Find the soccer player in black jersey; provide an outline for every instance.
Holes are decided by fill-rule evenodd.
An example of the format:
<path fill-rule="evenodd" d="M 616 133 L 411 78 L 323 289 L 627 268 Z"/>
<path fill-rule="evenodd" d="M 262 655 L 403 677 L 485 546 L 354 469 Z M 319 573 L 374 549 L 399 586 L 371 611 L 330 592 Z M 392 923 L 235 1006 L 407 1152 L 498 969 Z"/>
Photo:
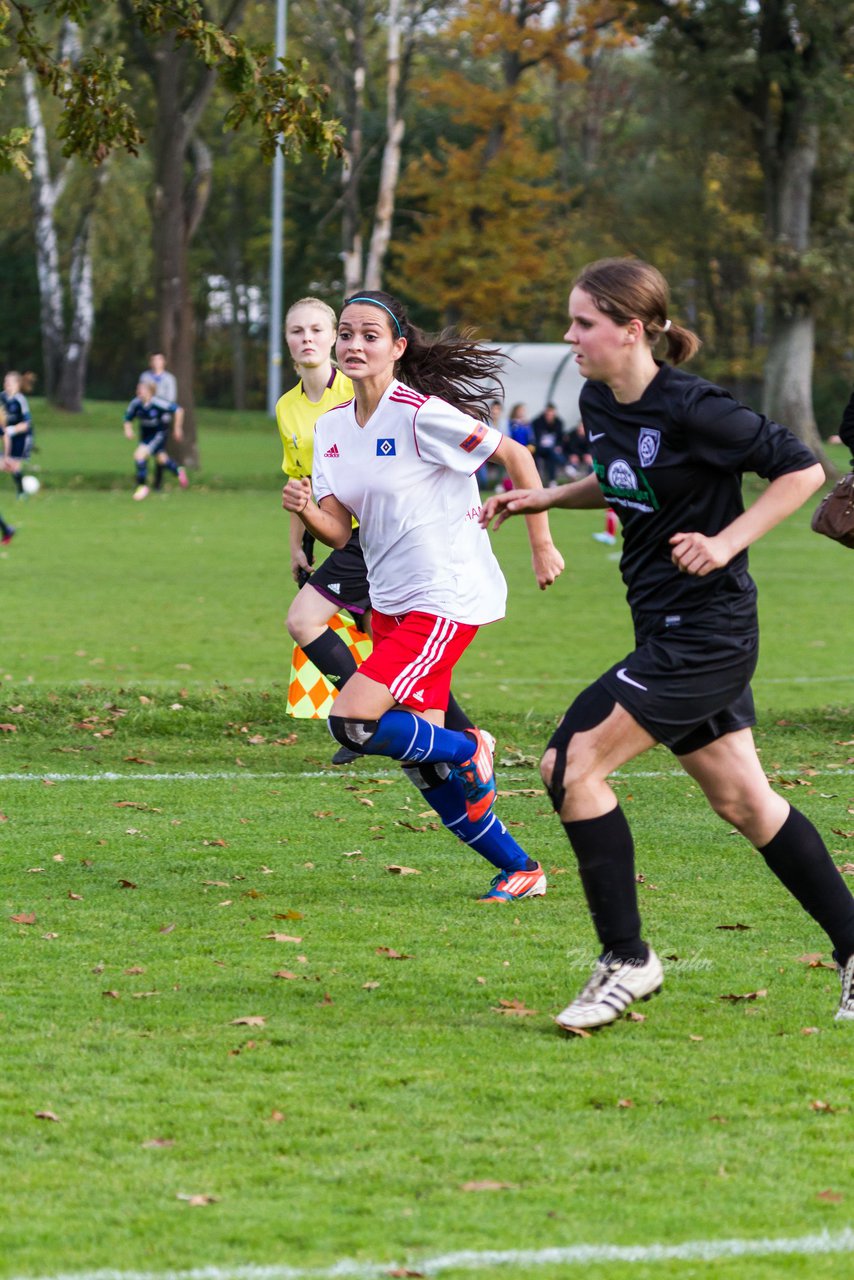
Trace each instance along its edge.
<path fill-rule="evenodd" d="M 168 470 L 176 476 L 182 489 L 188 487 L 188 479 L 185 469 L 170 457 L 167 451 L 171 423 L 172 434 L 178 443 L 182 440 L 184 410 L 177 403 L 164 400 L 157 396 L 154 378 L 144 374 L 138 383 L 136 396 L 130 402 L 124 416 L 123 429 L 127 439 L 133 440 L 133 419 L 139 419 L 139 442 L 134 453 L 136 487 L 132 497 L 137 501 L 145 500 L 150 491 L 147 480 L 149 458 L 154 457 L 158 467 Z"/>
<path fill-rule="evenodd" d="M 554 489 L 514 491 L 489 498 L 481 522 L 498 526 L 508 515 L 546 510 L 614 507 L 623 527 L 622 573 L 635 626 L 636 648 L 583 692 L 569 708 L 546 749 L 540 769 L 578 861 L 580 877 L 602 949 L 593 974 L 579 995 L 556 1019 L 566 1028 L 596 1027 L 616 1020 L 633 1000 L 648 998 L 662 987 L 662 965 L 641 937 L 631 832 L 607 776 L 658 742 L 667 746 L 703 791 L 715 811 L 751 841 L 783 884 L 829 935 L 843 986 L 837 1018 L 854 1020 L 854 901 L 815 827 L 770 786 L 756 752 L 751 728 L 755 716 L 750 684 L 758 653 L 756 590 L 748 572 L 747 547 L 797 509 L 824 481 L 823 469 L 808 449 L 783 427 L 735 401 L 725 390 L 676 368 L 700 348 L 698 336 L 668 319 L 669 286 L 656 268 L 635 259 L 605 259 L 585 267 L 571 289 L 567 338 L 585 382 L 579 402 L 594 462 L 594 472 L 582 481 Z M 741 491 L 742 472 L 753 471 L 770 482 L 759 498 L 745 511 Z M 663 338 L 670 364 L 655 360 L 654 349 Z"/>

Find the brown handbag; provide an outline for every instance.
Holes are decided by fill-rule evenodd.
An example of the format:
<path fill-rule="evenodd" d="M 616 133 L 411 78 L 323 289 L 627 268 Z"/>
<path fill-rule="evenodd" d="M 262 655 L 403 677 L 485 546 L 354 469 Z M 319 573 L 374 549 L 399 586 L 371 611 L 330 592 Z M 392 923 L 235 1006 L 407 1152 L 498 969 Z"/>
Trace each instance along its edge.
<path fill-rule="evenodd" d="M 811 527 L 814 531 L 840 543 L 848 548 L 854 548 L 854 471 L 838 481 L 831 491 L 824 497 L 812 516 Z"/>

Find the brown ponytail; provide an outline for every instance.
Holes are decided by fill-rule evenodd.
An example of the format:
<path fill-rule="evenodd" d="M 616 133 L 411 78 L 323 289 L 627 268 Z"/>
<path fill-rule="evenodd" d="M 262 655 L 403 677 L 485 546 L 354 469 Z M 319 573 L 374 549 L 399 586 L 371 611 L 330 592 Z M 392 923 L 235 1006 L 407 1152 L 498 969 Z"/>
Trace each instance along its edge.
<path fill-rule="evenodd" d="M 669 320 L 670 289 L 664 276 L 650 264 L 633 258 L 607 258 L 591 263 L 584 267 L 572 284 L 590 295 L 599 310 L 619 325 L 624 325 L 635 319 L 640 320 L 651 347 L 655 347 L 661 337 L 665 337 L 667 345 L 666 357 L 674 366 L 687 361 L 700 349 L 701 341 L 693 331 Z"/>

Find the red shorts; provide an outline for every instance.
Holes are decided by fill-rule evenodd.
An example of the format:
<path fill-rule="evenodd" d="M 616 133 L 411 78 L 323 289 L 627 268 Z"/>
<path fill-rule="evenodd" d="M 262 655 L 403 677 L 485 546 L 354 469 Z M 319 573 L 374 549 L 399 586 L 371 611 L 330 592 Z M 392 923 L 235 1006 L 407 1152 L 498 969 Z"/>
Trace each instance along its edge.
<path fill-rule="evenodd" d="M 447 709 L 453 667 L 476 635 L 478 627 L 418 611 L 395 617 L 374 610 L 372 616 L 373 650 L 358 669 L 360 673 L 387 687 L 397 702 L 414 710 Z"/>

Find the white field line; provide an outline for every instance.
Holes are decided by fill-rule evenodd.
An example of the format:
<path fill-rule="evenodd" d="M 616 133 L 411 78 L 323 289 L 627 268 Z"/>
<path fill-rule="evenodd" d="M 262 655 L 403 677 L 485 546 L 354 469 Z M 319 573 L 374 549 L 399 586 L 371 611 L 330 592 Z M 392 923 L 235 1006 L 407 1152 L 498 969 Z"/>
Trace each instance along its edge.
<path fill-rule="evenodd" d="M 301 771 L 297 773 L 275 772 L 257 772 L 247 769 L 228 771 L 123 772 L 103 771 L 89 773 L 45 772 L 18 772 L 0 773 L 0 782 L 62 783 L 249 781 L 263 783 L 273 781 L 344 778 L 358 777 L 367 782 L 373 778 L 400 777 L 396 769 L 374 769 L 369 772 L 338 768 L 333 770 Z M 622 780 L 688 778 L 683 769 L 677 767 L 669 770 L 617 770 L 611 776 Z M 808 766 L 808 778 L 820 777 L 827 778 L 854 776 L 854 768 L 838 768 L 818 769 Z M 786 776 L 803 778 L 804 765 L 776 766 L 772 775 L 774 779 Z"/>
<path fill-rule="evenodd" d="M 525 1250 L 459 1251 L 421 1260 L 412 1259 L 405 1265 L 411 1270 L 429 1276 L 437 1276 L 448 1270 L 483 1270 L 503 1266 L 525 1267 L 583 1265 L 614 1262 L 641 1263 L 676 1261 L 714 1262 L 721 1259 L 781 1256 L 810 1256 L 854 1253 L 854 1230 L 847 1228 L 835 1233 L 828 1232 L 791 1238 L 697 1240 L 674 1245 L 582 1245 Z M 344 1259 L 328 1267 L 304 1268 L 284 1265 L 219 1267 L 214 1266 L 156 1272 L 106 1270 L 65 1272 L 25 1280 L 346 1280 L 375 1280 L 405 1269 L 396 1262 L 372 1263 Z"/>

